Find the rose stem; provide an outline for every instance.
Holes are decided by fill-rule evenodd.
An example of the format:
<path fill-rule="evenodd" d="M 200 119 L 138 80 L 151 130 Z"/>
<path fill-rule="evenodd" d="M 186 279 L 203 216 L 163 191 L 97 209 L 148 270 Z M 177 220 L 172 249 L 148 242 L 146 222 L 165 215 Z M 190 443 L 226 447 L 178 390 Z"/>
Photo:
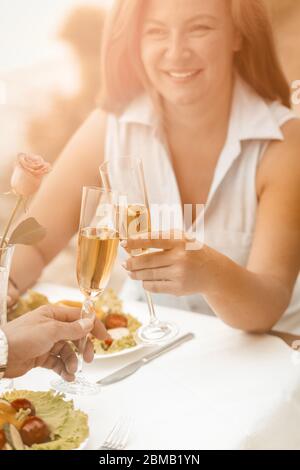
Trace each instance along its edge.
<path fill-rule="evenodd" d="M 3 247 L 6 242 L 6 237 L 17 212 L 23 200 L 23 196 L 21 195 L 19 195 L 19 196 L 13 211 L 8 222 L 3 235 L 0 246 L 0 249 L 3 248 Z"/>

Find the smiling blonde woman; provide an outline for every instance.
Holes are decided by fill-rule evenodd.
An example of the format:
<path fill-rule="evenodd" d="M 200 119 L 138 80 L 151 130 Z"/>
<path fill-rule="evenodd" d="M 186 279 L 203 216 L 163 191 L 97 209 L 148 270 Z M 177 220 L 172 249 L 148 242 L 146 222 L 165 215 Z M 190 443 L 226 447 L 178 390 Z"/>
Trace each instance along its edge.
<path fill-rule="evenodd" d="M 137 298 L 142 297 L 141 280 L 146 289 L 157 294 L 156 302 L 207 314 L 214 314 L 233 327 L 252 332 L 266 332 L 275 325 L 290 331 L 300 331 L 300 284 L 297 280 L 300 263 L 300 158 L 300 125 L 290 108 L 290 90 L 279 64 L 269 19 L 262 0 L 118 0 L 114 5 L 106 25 L 101 70 L 103 86 L 99 106 L 68 144 L 31 208 L 31 212 L 48 230 L 48 236 L 35 248 L 22 248 L 16 253 L 12 276 L 21 291 L 36 281 L 45 265 L 63 248 L 78 228 L 81 186 L 98 184 L 98 166 L 106 159 L 116 159 L 129 154 L 138 155 L 143 161 L 150 203 L 185 204 L 205 204 L 205 246 L 197 251 L 186 251 L 183 241 L 170 240 L 128 241 L 127 250 L 142 247 L 159 248 L 163 251 L 128 259 L 126 267 L 132 279 L 128 292 Z"/>

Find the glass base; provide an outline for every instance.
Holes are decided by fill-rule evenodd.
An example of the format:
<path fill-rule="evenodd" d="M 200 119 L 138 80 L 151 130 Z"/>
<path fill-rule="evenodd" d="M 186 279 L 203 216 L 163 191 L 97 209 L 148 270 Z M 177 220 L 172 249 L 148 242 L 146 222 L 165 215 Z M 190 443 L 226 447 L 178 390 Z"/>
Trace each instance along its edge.
<path fill-rule="evenodd" d="M 90 395 L 94 395 L 100 393 L 101 389 L 100 385 L 90 382 L 81 375 L 79 374 L 76 378 L 74 382 L 68 382 L 62 379 L 57 380 L 51 382 L 52 388 L 59 392 L 66 394 L 78 395 L 79 396 Z"/>
<path fill-rule="evenodd" d="M 157 321 L 141 327 L 137 330 L 136 335 L 138 341 L 142 343 L 149 344 L 154 344 L 166 342 L 178 335 L 178 328 L 175 324 L 166 322 Z"/>

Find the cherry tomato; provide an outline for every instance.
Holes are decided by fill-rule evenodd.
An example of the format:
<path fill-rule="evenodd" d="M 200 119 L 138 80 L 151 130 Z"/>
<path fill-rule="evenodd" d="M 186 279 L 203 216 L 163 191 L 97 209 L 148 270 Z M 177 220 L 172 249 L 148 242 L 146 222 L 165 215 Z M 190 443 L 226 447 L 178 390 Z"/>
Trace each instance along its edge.
<path fill-rule="evenodd" d="M 6 443 L 6 438 L 3 430 L 0 430 L 0 449 L 1 451 Z"/>
<path fill-rule="evenodd" d="M 30 415 L 33 416 L 36 414 L 35 408 L 34 406 L 29 400 L 25 399 L 17 399 L 11 402 L 11 406 L 17 411 L 21 410 L 19 409 L 23 409 L 25 410 L 29 409 L 31 410 Z"/>
<path fill-rule="evenodd" d="M 109 347 L 112 345 L 113 341 L 113 340 L 112 338 L 108 338 L 104 340 L 105 345 Z"/>
<path fill-rule="evenodd" d="M 24 422 L 20 430 L 21 437 L 23 441 L 23 443 L 29 446 L 46 442 L 50 440 L 50 432 L 48 427 L 45 422 L 41 419 L 35 416 L 29 416 Z"/>
<path fill-rule="evenodd" d="M 125 329 L 128 325 L 128 321 L 126 317 L 124 315 L 120 314 L 108 314 L 105 319 L 105 325 L 107 329 L 112 329 L 121 327 L 125 327 Z"/>

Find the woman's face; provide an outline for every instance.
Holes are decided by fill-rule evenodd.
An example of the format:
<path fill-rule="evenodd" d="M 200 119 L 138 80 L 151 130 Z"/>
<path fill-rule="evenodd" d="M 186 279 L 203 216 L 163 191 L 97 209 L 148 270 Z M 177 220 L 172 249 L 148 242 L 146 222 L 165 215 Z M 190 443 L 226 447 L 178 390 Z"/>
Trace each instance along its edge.
<path fill-rule="evenodd" d="M 239 48 L 239 39 L 233 25 L 230 13 L 230 2 L 226 0 L 148 0 L 148 7 L 146 11 L 142 30 L 141 45 L 141 58 L 148 78 L 152 86 L 167 102 L 177 105 L 190 105 L 201 101 L 205 97 L 210 97 L 218 102 L 218 94 L 222 92 L 232 73 L 234 51 Z"/>

